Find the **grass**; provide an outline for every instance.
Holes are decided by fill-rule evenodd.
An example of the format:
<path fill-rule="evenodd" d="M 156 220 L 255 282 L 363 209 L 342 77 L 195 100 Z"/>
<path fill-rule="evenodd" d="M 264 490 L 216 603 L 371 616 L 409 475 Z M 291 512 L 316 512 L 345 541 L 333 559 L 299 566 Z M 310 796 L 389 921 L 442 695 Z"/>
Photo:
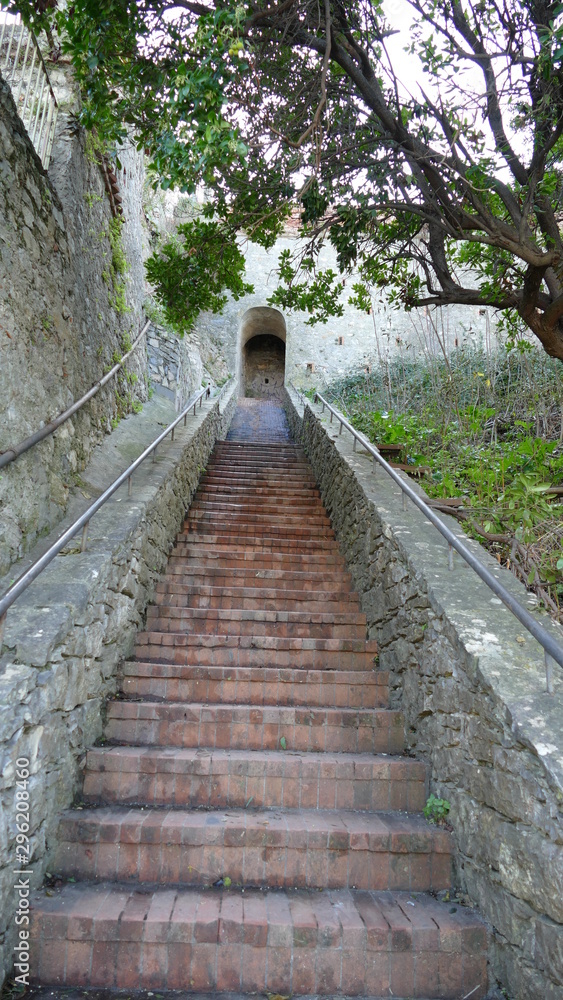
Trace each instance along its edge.
<path fill-rule="evenodd" d="M 488 350 L 467 344 L 446 355 L 387 359 L 373 372 L 358 371 L 331 383 L 324 394 L 374 443 L 401 445 L 401 462 L 426 468 L 422 484 L 436 507 L 457 517 L 467 532 L 480 540 L 535 593 L 543 604 L 558 620 L 563 621 L 563 367 L 539 350 Z"/>

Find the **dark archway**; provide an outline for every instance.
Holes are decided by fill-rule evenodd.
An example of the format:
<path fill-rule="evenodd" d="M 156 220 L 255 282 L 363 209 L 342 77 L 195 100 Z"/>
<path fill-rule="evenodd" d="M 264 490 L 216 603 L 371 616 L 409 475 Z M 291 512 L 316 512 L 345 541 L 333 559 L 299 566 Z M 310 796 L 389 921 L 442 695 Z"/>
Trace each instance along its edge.
<path fill-rule="evenodd" d="M 247 311 L 243 317 L 241 332 L 242 362 L 242 385 L 243 395 L 247 397 L 276 400 L 283 400 L 285 373 L 285 346 L 286 328 L 283 316 L 276 310 L 265 307 L 256 307 Z"/>

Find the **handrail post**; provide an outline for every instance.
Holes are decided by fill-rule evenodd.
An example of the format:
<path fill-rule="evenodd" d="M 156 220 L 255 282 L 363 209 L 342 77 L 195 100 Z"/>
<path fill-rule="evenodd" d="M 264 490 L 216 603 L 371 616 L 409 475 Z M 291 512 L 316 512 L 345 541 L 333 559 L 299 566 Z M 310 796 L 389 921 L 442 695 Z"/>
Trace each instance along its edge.
<path fill-rule="evenodd" d="M 546 682 L 546 691 L 549 695 L 554 693 L 554 681 L 553 666 L 555 661 L 545 649 L 545 660 Z"/>
<path fill-rule="evenodd" d="M 407 496 L 405 492 L 401 490 L 402 494 L 402 507 L 403 511 L 407 511 Z"/>
<path fill-rule="evenodd" d="M 132 475 L 129 475 L 128 480 L 128 497 L 131 497 L 132 493 Z"/>
<path fill-rule="evenodd" d="M 0 617 L 0 654 L 1 652 L 4 632 L 7 614 L 5 611 Z"/>
<path fill-rule="evenodd" d="M 173 426 L 171 434 L 171 442 L 174 442 L 174 433 L 175 429 Z"/>
<path fill-rule="evenodd" d="M 152 451 L 152 462 L 155 463 L 156 461 L 156 456 L 157 448 L 155 447 Z"/>
<path fill-rule="evenodd" d="M 454 568 L 454 551 L 453 547 L 450 543 L 448 546 L 448 568 L 451 572 Z"/>
<path fill-rule="evenodd" d="M 82 532 L 81 543 L 81 552 L 85 552 L 87 548 L 88 538 L 89 520 L 83 526 Z"/>

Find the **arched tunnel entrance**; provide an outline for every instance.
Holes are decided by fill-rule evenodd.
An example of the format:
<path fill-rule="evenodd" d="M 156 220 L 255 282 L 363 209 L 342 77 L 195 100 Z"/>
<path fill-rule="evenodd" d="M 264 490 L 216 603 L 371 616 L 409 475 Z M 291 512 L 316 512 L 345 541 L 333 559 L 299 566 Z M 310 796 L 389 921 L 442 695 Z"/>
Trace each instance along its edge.
<path fill-rule="evenodd" d="M 241 335 L 242 365 L 242 393 L 245 397 L 278 400 L 282 400 L 285 375 L 285 353 L 286 325 L 282 314 L 277 310 L 266 307 L 254 307 L 245 313 L 242 320 Z"/>

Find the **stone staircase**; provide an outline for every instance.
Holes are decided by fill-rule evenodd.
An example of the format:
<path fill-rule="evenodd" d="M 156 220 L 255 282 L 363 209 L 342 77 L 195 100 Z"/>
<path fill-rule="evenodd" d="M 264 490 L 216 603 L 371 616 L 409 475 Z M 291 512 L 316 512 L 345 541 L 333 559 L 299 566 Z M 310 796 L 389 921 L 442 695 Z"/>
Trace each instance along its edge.
<path fill-rule="evenodd" d="M 376 643 L 366 641 L 366 623 L 307 463 L 300 449 L 290 442 L 280 407 L 247 399 L 238 409 L 227 441 L 218 442 L 147 618 L 147 631 L 138 635 L 135 660 L 122 664 L 121 697 L 108 704 L 104 744 L 88 751 L 83 793 L 84 807 L 63 814 L 52 868 L 63 886 L 35 894 L 32 928 L 35 981 L 46 986 L 379 997 L 481 999 L 486 993 L 486 932 L 472 910 L 438 901 L 432 894 L 451 885 L 451 843 L 449 833 L 426 823 L 421 813 L 426 797 L 425 766 L 404 755 L 402 714 L 388 708 L 388 677 L 377 668 Z"/>

